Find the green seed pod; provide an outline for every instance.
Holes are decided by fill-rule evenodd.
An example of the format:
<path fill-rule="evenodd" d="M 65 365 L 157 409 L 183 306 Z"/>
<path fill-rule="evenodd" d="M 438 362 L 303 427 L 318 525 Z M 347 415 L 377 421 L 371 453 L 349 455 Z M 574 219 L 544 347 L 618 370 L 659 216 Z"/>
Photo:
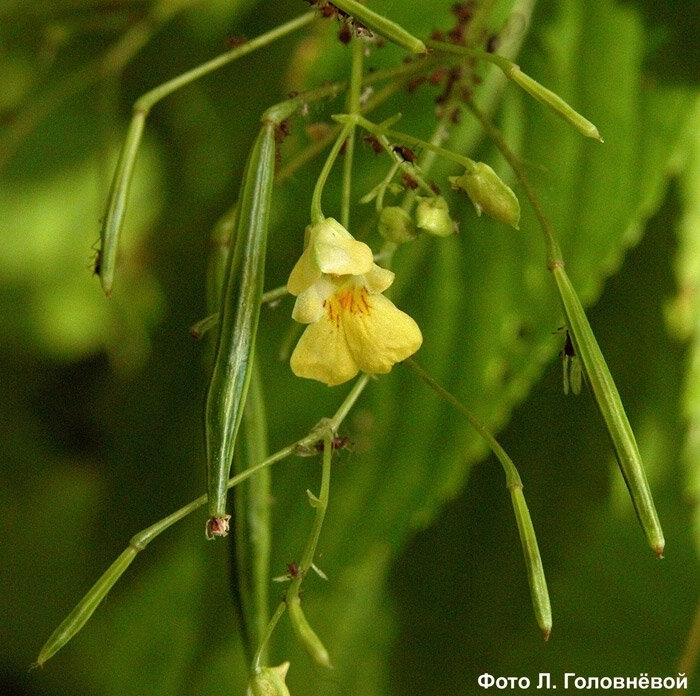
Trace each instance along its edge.
<path fill-rule="evenodd" d="M 246 696 L 290 696 L 289 690 L 285 682 L 286 675 L 289 669 L 290 663 L 287 661 L 276 667 L 267 667 L 257 674 L 252 675 L 249 680 L 247 689 Z"/>
<path fill-rule="evenodd" d="M 252 148 L 241 187 L 234 248 L 229 253 L 225 288 L 222 296 L 219 333 L 215 359 L 205 407 L 205 426 L 208 480 L 209 518 L 206 531 L 208 539 L 228 535 L 228 516 L 226 512 L 227 486 L 236 439 L 242 416 L 248 390 L 263 287 L 266 240 L 274 172 L 275 144 L 273 124 L 265 123 Z"/>
<path fill-rule="evenodd" d="M 378 226 L 379 231 L 382 236 L 389 241 L 399 244 L 414 240 L 417 236 L 417 232 L 411 216 L 402 208 L 397 206 L 389 206 L 383 208 L 380 214 Z"/>
<path fill-rule="evenodd" d="M 638 518 L 650 546 L 658 556 L 662 557 L 665 541 L 636 441 L 617 389 L 578 297 L 562 264 L 557 264 L 551 269 L 560 294 L 574 351 L 580 360 L 585 377 L 607 429 L 624 479 L 629 491 Z"/>
<path fill-rule="evenodd" d="M 339 0 L 332 5 L 350 15 L 370 29 L 389 41 L 398 45 L 413 53 L 424 54 L 428 51 L 423 41 L 413 36 L 399 25 L 383 16 L 373 11 L 356 0 Z"/>
<path fill-rule="evenodd" d="M 549 639 L 552 627 L 552 616 L 550 600 L 542 561 L 533 525 L 523 492 L 523 487 L 518 475 L 518 482 L 508 485 L 525 561 L 533 608 L 536 620 L 543 634 L 545 640 Z"/>
<path fill-rule="evenodd" d="M 287 601 L 287 608 L 289 612 L 290 620 L 295 634 L 313 661 L 320 666 L 331 667 L 329 653 L 321 641 L 308 622 L 302 610 L 299 597 L 297 596 Z"/>
<path fill-rule="evenodd" d="M 98 580 L 90 590 L 54 631 L 43 646 L 35 664 L 40 667 L 68 642 L 75 634 L 79 632 L 117 581 L 129 566 L 136 556 L 140 548 L 130 544 L 119 556 Z"/>
<path fill-rule="evenodd" d="M 443 237 L 449 236 L 454 233 L 454 228 L 447 203 L 442 196 L 418 198 L 418 203 L 415 214 L 417 227 L 422 230 L 432 235 Z"/>
<path fill-rule="evenodd" d="M 604 141 L 595 125 L 576 111 L 560 97 L 520 70 L 519 66 L 514 65 L 505 71 L 507 76 L 538 101 L 545 105 L 584 135 L 602 142 Z"/>
<path fill-rule="evenodd" d="M 520 207 L 519 202 L 513 191 L 502 180 L 489 165 L 482 162 L 477 162 L 473 170 L 465 172 L 462 176 L 449 178 L 453 188 L 467 193 L 475 207 L 477 214 L 481 215 L 482 211 L 494 219 L 519 229 Z"/>

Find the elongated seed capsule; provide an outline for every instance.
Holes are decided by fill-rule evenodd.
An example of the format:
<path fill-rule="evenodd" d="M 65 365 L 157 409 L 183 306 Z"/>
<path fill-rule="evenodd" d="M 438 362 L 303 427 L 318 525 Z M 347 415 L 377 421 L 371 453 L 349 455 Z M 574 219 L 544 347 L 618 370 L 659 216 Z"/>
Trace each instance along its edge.
<path fill-rule="evenodd" d="M 425 54 L 427 49 L 423 41 L 413 36 L 399 25 L 383 16 L 371 10 L 355 0 L 334 0 L 333 5 L 356 19 L 368 28 L 388 40 L 416 54 Z"/>
<path fill-rule="evenodd" d="M 101 229 L 100 264 L 99 276 L 104 293 L 108 298 L 111 294 L 114 277 L 120 234 L 122 227 L 137 154 L 143 134 L 148 111 L 134 108 L 134 112 L 123 147 L 120 153 L 115 174 L 110 187 L 107 206 Z"/>
<path fill-rule="evenodd" d="M 635 438 L 616 387 L 578 297 L 564 269 L 560 264 L 555 264 L 552 270 L 562 301 L 571 338 L 598 408 L 604 420 L 623 476 L 631 497 L 637 515 L 651 548 L 661 557 L 664 549 L 665 541 Z"/>
<path fill-rule="evenodd" d="M 329 653 L 318 636 L 308 622 L 302 610 L 299 597 L 296 596 L 287 601 L 287 608 L 289 612 L 290 620 L 295 634 L 313 661 L 320 666 L 331 667 Z"/>
<path fill-rule="evenodd" d="M 207 309 L 210 315 L 219 312 L 221 299 L 227 271 L 229 250 L 235 243 L 235 234 L 238 215 L 238 203 L 236 202 L 217 222 L 211 234 L 211 247 L 206 272 L 206 295 Z"/>
<path fill-rule="evenodd" d="M 235 246 L 229 253 L 229 262 L 220 315 L 220 326 L 213 371 L 206 400 L 205 413 L 205 429 L 208 473 L 209 519 L 207 523 L 207 538 L 227 535 L 229 517 L 226 512 L 227 484 L 237 433 L 241 420 L 249 383 L 263 288 L 266 241 L 274 171 L 275 145 L 274 124 L 265 123 L 255 141 L 247 163 L 239 198 L 239 211 Z"/>
<path fill-rule="evenodd" d="M 506 75 L 538 101 L 549 108 L 585 136 L 604 142 L 596 126 L 580 114 L 558 95 L 542 85 L 522 71 L 516 64 L 506 70 Z"/>
<path fill-rule="evenodd" d="M 108 298 L 112 291 L 119 239 L 122 227 L 137 155 L 147 117 L 151 109 L 162 99 L 190 83 L 251 52 L 268 45 L 277 39 L 311 22 L 315 13 L 309 12 L 275 28 L 200 65 L 152 89 L 140 97 L 133 106 L 133 115 L 121 153 L 110 189 L 106 212 L 101 229 L 101 249 L 100 278 L 104 293 Z"/>
<path fill-rule="evenodd" d="M 552 626 L 552 616 L 550 600 L 543 566 L 533 525 L 523 492 L 522 482 L 508 485 L 526 565 L 528 579 L 535 618 L 546 640 L 550 637 Z"/>
<path fill-rule="evenodd" d="M 522 71 L 519 66 L 504 56 L 473 48 L 433 40 L 429 40 L 427 44 L 430 49 L 474 58 L 494 64 L 501 69 L 508 79 L 512 80 L 533 97 L 569 123 L 586 137 L 590 137 L 602 142 L 604 142 L 596 126 L 570 106 L 566 101 Z"/>
<path fill-rule="evenodd" d="M 501 464 L 506 478 L 506 486 L 510 492 L 526 565 L 533 606 L 537 622 L 547 640 L 550 634 L 552 625 L 551 608 L 543 566 L 534 529 L 522 490 L 523 484 L 516 467 L 509 455 L 482 422 L 460 401 L 452 394 L 445 389 L 425 370 L 416 363 L 413 359 L 409 358 L 403 363 L 411 369 L 429 386 L 463 415 L 486 442 Z"/>
<path fill-rule="evenodd" d="M 68 642 L 74 635 L 80 631 L 104 598 L 134 559 L 140 549 L 130 545 L 120 555 L 109 567 L 85 596 L 74 608 L 55 630 L 48 639 L 42 648 L 37 659 L 36 664 L 40 667 Z"/>

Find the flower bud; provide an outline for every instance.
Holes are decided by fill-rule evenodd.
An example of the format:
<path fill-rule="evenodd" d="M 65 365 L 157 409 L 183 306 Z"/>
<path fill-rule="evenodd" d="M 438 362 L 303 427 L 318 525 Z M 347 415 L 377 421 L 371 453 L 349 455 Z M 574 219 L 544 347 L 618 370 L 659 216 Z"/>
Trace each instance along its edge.
<path fill-rule="evenodd" d="M 449 236 L 454 232 L 454 228 L 452 220 L 449 214 L 449 209 L 445 199 L 441 196 L 419 198 L 415 214 L 416 218 L 416 224 L 418 228 L 430 234 L 441 237 L 445 237 Z"/>
<path fill-rule="evenodd" d="M 493 170 L 490 166 L 482 162 L 476 162 L 472 171 L 466 171 L 461 177 L 449 177 L 453 188 L 466 192 L 474 205 L 478 216 L 483 212 L 494 219 L 518 229 L 520 214 L 520 208 L 518 200 L 514 193 Z"/>
<path fill-rule="evenodd" d="M 287 661 L 276 667 L 266 667 L 259 673 L 251 676 L 249 680 L 246 696 L 291 696 L 285 681 L 285 677 L 291 664 Z"/>
<path fill-rule="evenodd" d="M 399 244 L 413 240 L 417 237 L 417 232 L 411 216 L 403 209 L 397 206 L 389 206 L 383 208 L 380 214 L 378 226 L 379 231 L 382 236 L 389 241 Z"/>

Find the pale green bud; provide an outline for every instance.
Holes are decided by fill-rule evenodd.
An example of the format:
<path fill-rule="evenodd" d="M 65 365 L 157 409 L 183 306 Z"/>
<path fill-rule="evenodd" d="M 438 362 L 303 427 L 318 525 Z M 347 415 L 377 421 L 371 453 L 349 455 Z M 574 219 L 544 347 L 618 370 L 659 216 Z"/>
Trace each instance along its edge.
<path fill-rule="evenodd" d="M 466 171 L 462 176 L 449 178 L 453 188 L 466 192 L 474 205 L 478 216 L 483 212 L 490 217 L 518 229 L 520 214 L 520 207 L 518 199 L 514 193 L 503 181 L 490 166 L 482 162 L 477 162 L 471 171 Z"/>
<path fill-rule="evenodd" d="M 454 228 L 447 203 L 442 196 L 429 197 L 419 198 L 415 214 L 417 227 L 422 230 L 430 234 L 441 237 L 446 237 L 450 235 L 454 232 Z"/>
<path fill-rule="evenodd" d="M 380 214 L 378 226 L 379 231 L 382 236 L 389 241 L 399 244 L 410 241 L 416 238 L 417 232 L 411 216 L 403 209 L 397 206 L 389 206 L 383 208 Z"/>
<path fill-rule="evenodd" d="M 259 673 L 252 676 L 249 680 L 246 696 L 290 696 L 289 690 L 285 682 L 286 675 L 291 664 L 287 661 L 276 667 L 266 667 Z"/>

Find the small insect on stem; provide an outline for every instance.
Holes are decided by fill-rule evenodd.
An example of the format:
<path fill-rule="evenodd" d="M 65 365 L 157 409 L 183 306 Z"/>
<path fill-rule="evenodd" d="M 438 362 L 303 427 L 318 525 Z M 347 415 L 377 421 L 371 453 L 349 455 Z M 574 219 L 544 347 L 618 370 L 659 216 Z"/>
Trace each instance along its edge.
<path fill-rule="evenodd" d="M 295 452 L 298 456 L 307 457 L 315 455 L 324 452 L 324 440 L 321 439 L 309 446 L 297 446 Z M 334 452 L 346 449 L 352 450 L 352 443 L 349 437 L 335 435 L 331 441 L 331 450 Z"/>
<path fill-rule="evenodd" d="M 414 163 L 416 159 L 415 153 L 409 148 L 405 146 L 401 145 L 395 145 L 392 149 L 395 153 L 399 155 L 403 160 L 410 163 Z"/>
<path fill-rule="evenodd" d="M 272 578 L 273 582 L 287 582 L 298 578 L 304 574 L 298 563 L 294 562 L 289 562 L 286 567 L 286 573 L 282 575 Z"/>
<path fill-rule="evenodd" d="M 576 395 L 580 394 L 583 374 L 581 363 L 575 349 L 568 330 L 565 330 L 565 342 L 560 354 L 562 358 L 563 382 L 564 395 L 568 395 L 569 390 Z"/>
<path fill-rule="evenodd" d="M 343 449 L 350 448 L 352 444 L 349 437 L 334 436 L 331 442 L 331 447 L 332 451 L 338 451 Z M 314 444 L 314 450 L 318 453 L 324 452 L 324 442 L 322 439 Z"/>
<path fill-rule="evenodd" d="M 404 172 L 401 176 L 402 181 L 406 189 L 415 190 L 419 185 L 417 180 L 406 172 Z"/>
<path fill-rule="evenodd" d="M 378 138 L 373 135 L 369 134 L 364 136 L 363 137 L 363 141 L 368 143 L 374 152 L 375 154 L 379 154 L 384 150 Z"/>
<path fill-rule="evenodd" d="M 237 48 L 245 44 L 249 40 L 244 36 L 233 36 L 227 38 L 225 43 L 227 48 L 232 49 Z"/>
<path fill-rule="evenodd" d="M 102 250 L 98 248 L 95 250 L 95 254 L 93 262 L 93 275 L 98 276 L 99 278 L 102 265 Z"/>

